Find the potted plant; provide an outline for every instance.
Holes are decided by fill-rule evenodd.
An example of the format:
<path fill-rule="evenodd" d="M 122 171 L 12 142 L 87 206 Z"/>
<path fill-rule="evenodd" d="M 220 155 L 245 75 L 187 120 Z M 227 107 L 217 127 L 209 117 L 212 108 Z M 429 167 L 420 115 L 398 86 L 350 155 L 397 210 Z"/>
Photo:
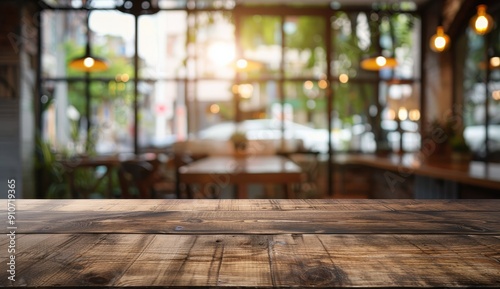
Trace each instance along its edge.
<path fill-rule="evenodd" d="M 428 133 L 430 138 L 436 142 L 436 147 L 433 154 L 454 159 L 470 158 L 470 150 L 463 135 L 463 126 L 451 116 L 442 121 L 435 119 L 430 124 Z"/>
<path fill-rule="evenodd" d="M 451 147 L 451 157 L 453 160 L 460 161 L 470 161 L 472 157 L 472 154 L 470 149 L 466 142 L 464 137 L 463 134 L 463 130 L 459 131 L 461 132 L 456 132 L 454 136 L 450 138 L 449 142 Z"/>
<path fill-rule="evenodd" d="M 247 145 L 248 140 L 246 136 L 246 133 L 241 131 L 236 131 L 231 135 L 230 139 L 233 144 L 235 153 L 241 153 L 245 152 Z"/>

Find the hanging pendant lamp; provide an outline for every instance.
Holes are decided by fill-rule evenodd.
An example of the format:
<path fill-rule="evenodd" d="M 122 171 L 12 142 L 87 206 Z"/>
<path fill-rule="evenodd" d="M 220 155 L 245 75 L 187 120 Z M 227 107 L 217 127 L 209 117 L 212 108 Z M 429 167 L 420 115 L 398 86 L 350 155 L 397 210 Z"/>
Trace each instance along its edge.
<path fill-rule="evenodd" d="M 139 108 L 139 104 L 138 100 L 139 96 L 138 86 L 139 78 L 139 65 L 138 42 L 138 22 L 140 15 L 152 15 L 158 13 L 160 10 L 158 6 L 157 0 L 125 0 L 122 4 L 116 7 L 116 9 L 124 13 L 133 15 L 135 19 L 134 24 L 134 31 L 135 35 L 134 40 L 134 60 L 133 64 L 134 68 L 134 99 L 133 103 L 134 119 L 133 142 L 134 140 L 134 152 L 136 155 L 139 154 Z"/>
<path fill-rule="evenodd" d="M 363 69 L 371 71 L 378 71 L 384 69 L 397 67 L 397 62 L 395 58 L 391 57 L 387 57 L 380 55 L 372 57 L 370 57 L 362 60 L 360 65 Z"/>
<path fill-rule="evenodd" d="M 474 31 L 476 33 L 480 35 L 484 35 L 488 33 L 493 29 L 494 23 L 493 18 L 486 12 L 487 6 L 485 5 L 478 5 L 477 8 L 477 14 L 472 17 L 469 24 Z"/>
<path fill-rule="evenodd" d="M 381 54 L 379 54 L 363 59 L 360 64 L 360 65 L 362 69 L 372 71 L 379 71 L 383 69 L 387 69 L 396 67 L 397 66 L 397 62 L 395 58 L 393 57 L 388 57 Z M 389 18 L 389 25 L 391 25 L 390 20 Z M 380 35 L 380 30 L 379 33 Z"/>
<path fill-rule="evenodd" d="M 438 26 L 436 30 L 436 34 L 433 35 L 430 39 L 430 40 L 429 44 L 431 49 L 436 52 L 442 52 L 448 49 L 450 42 L 450 37 L 446 34 L 445 34 L 443 26 Z"/>
<path fill-rule="evenodd" d="M 89 16 L 90 12 L 88 10 L 87 15 L 86 24 L 87 34 L 86 45 L 85 50 L 85 54 L 70 61 L 69 67 L 76 70 L 86 72 L 96 72 L 103 71 L 108 69 L 108 65 L 107 61 L 102 58 L 91 55 L 90 39 Z"/>
<path fill-rule="evenodd" d="M 146 15 L 150 15 L 158 13 L 160 10 L 157 1 L 147 0 L 125 0 L 122 5 L 118 6 L 117 7 L 118 10 L 124 13 L 131 14 L 135 16 Z"/>
<path fill-rule="evenodd" d="M 82 56 L 74 59 L 70 62 L 69 67 L 76 70 L 86 72 L 96 72 L 103 71 L 108 69 L 108 63 L 102 58 L 91 55 L 90 50 L 90 46 L 87 42 L 86 50 L 85 54 Z"/>

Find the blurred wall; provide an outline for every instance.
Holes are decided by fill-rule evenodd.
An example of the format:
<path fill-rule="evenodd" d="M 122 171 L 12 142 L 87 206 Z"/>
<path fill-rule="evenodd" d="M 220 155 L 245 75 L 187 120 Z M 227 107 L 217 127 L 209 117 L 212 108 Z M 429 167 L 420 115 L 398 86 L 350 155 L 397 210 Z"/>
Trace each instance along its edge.
<path fill-rule="evenodd" d="M 431 50 L 429 46 L 430 37 L 436 33 L 436 28 L 440 23 L 440 19 L 442 14 L 444 1 L 430 1 L 423 11 L 422 18 L 422 23 L 426 23 L 422 27 L 422 91 L 423 95 L 422 102 L 422 136 L 426 135 L 428 124 L 433 120 L 438 119 L 442 120 L 444 116 L 451 113 L 453 101 L 453 64 L 452 54 L 450 49 L 441 53 L 437 53 Z M 448 28 L 445 27 L 445 33 Z"/>
<path fill-rule="evenodd" d="M 35 68 L 37 61 L 37 51 L 36 47 L 37 39 L 34 17 L 36 9 L 34 5 L 24 1 L 0 1 L 1 18 L 0 25 L 0 189 L 0 198 L 7 198 L 7 180 L 15 179 L 17 198 L 25 198 L 34 197 L 35 190 L 34 185 L 34 105 L 36 82 Z"/>

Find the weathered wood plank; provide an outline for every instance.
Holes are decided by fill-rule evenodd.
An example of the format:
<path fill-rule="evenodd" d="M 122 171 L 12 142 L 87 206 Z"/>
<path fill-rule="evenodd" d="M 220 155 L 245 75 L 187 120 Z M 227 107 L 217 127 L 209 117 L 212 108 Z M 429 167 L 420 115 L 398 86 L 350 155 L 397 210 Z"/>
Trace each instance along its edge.
<path fill-rule="evenodd" d="M 17 213 L 17 224 L 21 233 L 146 233 L 169 234 L 265 234 L 302 233 L 341 234 L 345 233 L 368 234 L 416 234 L 420 233 L 451 234 L 500 234 L 500 216 L 499 212 L 469 211 L 375 211 L 368 210 L 351 211 L 332 211 L 322 210 L 312 211 L 297 211 L 133 211 L 129 212 L 119 211 L 88 212 L 84 211 L 53 211 L 49 213 L 42 213 L 38 211 L 22 211 Z M 7 233 L 7 228 L 0 228 L 0 232 Z"/>
<path fill-rule="evenodd" d="M 128 269 L 125 275 L 114 285 L 121 286 L 141 286 L 144 282 L 144 275 L 152 276 L 152 286 L 232 286 L 239 283 L 248 286 L 267 286 L 271 284 L 269 272 L 268 256 L 266 248 L 268 237 L 264 236 L 174 236 L 156 235 L 155 240 Z M 222 275 L 221 272 L 228 272 Z"/>
<path fill-rule="evenodd" d="M 216 274 L 220 262 L 219 251 L 216 245 L 216 237 L 198 238 L 198 236 L 168 236 L 156 235 L 154 240 L 150 245 L 128 269 L 123 276 L 114 285 L 121 286 L 141 286 L 144 282 L 144 276 L 151 276 L 151 285 L 156 286 L 172 286 L 183 282 L 187 282 L 193 286 L 212 286 L 216 284 Z"/>
<path fill-rule="evenodd" d="M 47 286 L 97 286 L 101 287 L 120 286 L 154 286 L 160 288 L 175 286 L 269 287 L 273 286 L 358 287 L 500 287 L 500 236 L 415 235 L 347 235 L 296 234 L 251 236 L 207 235 L 192 236 L 188 235 L 130 235 L 126 234 L 104 235 L 62 235 L 32 235 L 23 237 L 23 242 L 19 244 L 18 263 L 18 277 L 21 283 L 15 283 L 16 286 L 24 285 L 30 288 Z M 0 280 L 6 280 L 7 272 L 1 270 Z"/>
<path fill-rule="evenodd" d="M 124 270 L 132 264 L 137 255 L 141 253 L 143 249 L 154 236 L 150 235 L 107 235 L 101 234 L 41 235 L 26 235 L 20 234 L 18 238 L 16 252 L 16 281 L 10 285 L 23 286 L 61 286 L 85 286 L 90 285 L 95 286 L 108 284 L 122 275 Z M 2 272 L 2 282 L 7 279 L 6 272 Z"/>
<path fill-rule="evenodd" d="M 110 234 L 104 235 L 89 234 L 91 235 L 79 235 L 78 239 L 87 239 L 92 241 L 82 246 L 75 244 L 70 245 L 72 249 L 65 254 L 58 247 L 59 255 L 63 256 L 66 266 L 60 270 L 54 270 L 55 274 L 40 284 L 43 286 L 57 286 L 63 279 L 67 286 L 98 286 L 112 284 L 122 277 L 126 271 L 152 242 L 154 235 L 138 235 L 134 234 L 120 235 L 116 235 Z M 91 239 L 97 237 L 97 239 Z M 81 242 L 81 240 L 75 242 Z"/>
<path fill-rule="evenodd" d="M 500 207 L 500 200 L 385 200 L 341 199 L 299 199 L 295 200 L 265 199 L 237 200 L 232 199 L 214 200 L 200 199 L 195 201 L 178 199 L 170 200 L 145 199 L 115 200 L 31 200 L 24 199 L 16 201 L 19 211 L 41 211 L 45 212 L 58 211 L 87 211 L 91 212 L 110 211 L 228 211 L 316 211 L 320 210 L 335 211 L 354 211 L 367 210 L 388 211 L 392 210 L 433 211 L 491 211 L 498 212 Z M 0 200 L 0 208 L 4 211 L 6 200 Z"/>
<path fill-rule="evenodd" d="M 313 236 L 319 239 L 336 265 L 348 272 L 350 280 L 356 283 L 361 280 L 372 286 L 390 286 L 399 287 L 402 283 L 406 283 L 410 286 L 439 287 L 446 283 L 449 287 L 476 286 L 500 286 L 500 264 L 499 259 L 500 241 L 495 238 L 484 238 L 480 236 L 447 236 L 409 235 L 374 235 L 364 238 L 360 236 L 344 235 L 334 239 L 324 235 Z M 369 273 L 363 270 L 346 269 L 355 265 L 364 267 L 374 273 Z"/>

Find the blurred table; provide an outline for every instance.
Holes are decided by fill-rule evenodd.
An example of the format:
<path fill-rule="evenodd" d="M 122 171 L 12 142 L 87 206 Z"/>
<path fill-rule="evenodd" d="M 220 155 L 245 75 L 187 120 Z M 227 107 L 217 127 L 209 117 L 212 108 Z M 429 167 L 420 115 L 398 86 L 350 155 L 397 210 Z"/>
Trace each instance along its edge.
<path fill-rule="evenodd" d="M 136 288 L 209 288 L 213 287 L 236 288 L 303 287 L 378 288 L 424 287 L 459 288 L 500 287 L 500 200 L 337 200 L 327 199 L 305 200 L 178 200 L 15 200 L 16 216 L 15 223 L 0 228 L 2 234 L 0 257 L 6 261 L 15 256 L 15 283 L 7 279 L 11 274 L 5 269 L 0 271 L 1 285 L 31 288 L 75 288 L 80 287 L 111 288 L 125 287 Z M 6 221 L 8 200 L 0 200 L 0 217 Z M 15 254 L 7 251 L 11 239 L 12 230 L 14 235 Z"/>
<path fill-rule="evenodd" d="M 247 184 L 253 184 L 274 183 L 283 185 L 288 198 L 294 198 L 293 192 L 290 187 L 291 184 L 301 182 L 303 175 L 301 168 L 295 163 L 289 159 L 278 155 L 251 155 L 247 156 L 210 156 L 181 167 L 179 170 L 179 182 L 189 184 L 201 184 L 203 192 L 211 189 L 219 190 L 231 184 L 237 185 L 236 197 L 240 199 L 248 199 Z"/>
<path fill-rule="evenodd" d="M 109 155 L 87 156 L 77 156 L 58 160 L 58 162 L 64 169 L 67 177 L 73 199 L 83 198 L 89 198 L 90 194 L 96 191 L 99 186 L 102 182 L 106 182 L 106 189 L 103 197 L 108 198 L 113 198 L 113 172 L 124 162 L 134 162 L 144 161 L 154 163 L 157 159 L 157 155 L 153 153 L 140 154 L 142 155 L 127 154 Z M 79 171 L 83 169 L 90 169 L 93 177 L 88 179 L 85 183 L 88 187 L 84 188 L 80 188 L 77 184 L 76 175 L 78 170 Z M 101 174 L 96 170 L 100 167 L 105 167 L 105 171 Z M 158 167 L 155 163 L 155 169 Z"/>

